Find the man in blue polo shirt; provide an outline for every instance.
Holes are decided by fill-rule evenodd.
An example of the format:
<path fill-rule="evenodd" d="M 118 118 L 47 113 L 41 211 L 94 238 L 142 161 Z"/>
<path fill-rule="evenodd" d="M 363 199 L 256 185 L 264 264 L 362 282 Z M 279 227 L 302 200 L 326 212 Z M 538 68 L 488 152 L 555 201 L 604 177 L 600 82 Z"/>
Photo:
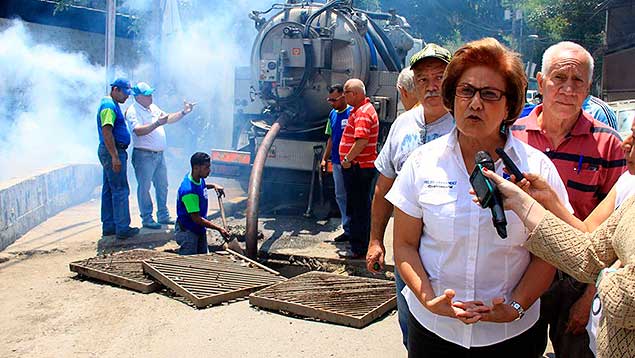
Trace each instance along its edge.
<path fill-rule="evenodd" d="M 131 92 L 129 80 L 123 78 L 117 78 L 111 85 L 110 95 L 102 98 L 96 117 L 99 140 L 98 154 L 103 170 L 103 180 L 101 200 L 101 216 L 103 236 L 115 235 L 119 239 L 126 239 L 139 233 L 139 228 L 130 228 L 129 195 L 129 188 L 127 178 L 127 160 L 128 156 L 126 150 L 131 140 L 124 116 L 119 105 L 125 103 Z"/>
<path fill-rule="evenodd" d="M 346 127 L 349 115 L 352 108 L 346 102 L 343 93 L 343 86 L 340 84 L 336 84 L 328 88 L 329 94 L 327 100 L 333 109 L 331 111 L 327 122 L 325 134 L 329 136 L 322 160 L 321 165 L 321 170 L 326 172 L 326 163 L 329 158 L 332 162 L 336 201 L 339 208 L 342 220 L 342 224 L 344 232 L 334 239 L 337 242 L 349 241 L 350 235 L 350 219 L 346 214 L 346 192 L 344 186 L 344 182 L 338 149 L 344 128 Z"/>
<path fill-rule="evenodd" d="M 208 248 L 206 236 L 206 228 L 217 230 L 225 239 L 229 236 L 228 231 L 206 219 L 208 206 L 208 200 L 207 189 L 213 189 L 217 191 L 218 195 L 224 196 L 224 188 L 216 184 L 206 184 L 204 179 L 210 174 L 210 157 L 207 153 L 198 152 L 193 154 L 190 160 L 191 166 L 191 172 L 185 176 L 178 190 L 177 199 L 177 222 L 175 226 L 175 240 L 180 245 L 179 254 L 183 255 L 204 254 L 208 253 Z"/>

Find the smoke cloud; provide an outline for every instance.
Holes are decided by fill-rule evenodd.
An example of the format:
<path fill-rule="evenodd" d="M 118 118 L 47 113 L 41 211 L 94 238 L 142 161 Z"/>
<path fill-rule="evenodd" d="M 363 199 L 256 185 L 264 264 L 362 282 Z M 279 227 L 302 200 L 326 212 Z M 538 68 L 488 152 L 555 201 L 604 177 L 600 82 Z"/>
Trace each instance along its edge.
<path fill-rule="evenodd" d="M 36 170 L 68 163 L 87 162 L 96 162 L 96 119 L 94 119 L 97 104 L 103 92 L 104 68 L 90 64 L 82 54 L 67 54 L 52 46 L 33 43 L 24 25 L 18 21 L 14 21 L 12 25 L 0 34 L 0 73 L 4 74 L 0 86 L 0 147 L 0 180 L 27 175 Z"/>
<path fill-rule="evenodd" d="M 28 175 L 37 170 L 70 163 L 87 162 L 97 163 L 96 111 L 99 101 L 106 94 L 105 70 L 101 64 L 90 63 L 85 55 L 78 53 L 68 53 L 52 44 L 35 43 L 23 23 L 15 19 L 10 27 L 0 33 L 0 72 L 5 75 L 0 84 L 0 110 L 3 114 L 0 125 L 0 180 Z M 273 2 L 250 0 L 189 1 L 161 0 L 162 5 L 167 1 L 178 4 L 181 27 L 163 37 L 151 27 L 142 28 L 137 38 L 143 50 L 134 68 L 118 68 L 118 74 L 127 74 L 131 82 L 144 81 L 149 82 L 156 87 L 155 102 L 166 111 L 171 112 L 181 110 L 184 98 L 198 103 L 194 112 L 178 123 L 166 127 L 169 147 L 179 149 L 186 158 L 195 150 L 209 151 L 212 147 L 228 148 L 231 143 L 234 67 L 249 65 L 251 45 L 257 33 L 247 15 L 250 11 L 267 9 Z M 151 12 L 155 0 L 125 0 L 119 9 Z M 176 166 L 180 174 L 185 164 L 168 162 L 168 166 Z M 122 108 L 126 108 L 133 102 L 132 97 Z"/>

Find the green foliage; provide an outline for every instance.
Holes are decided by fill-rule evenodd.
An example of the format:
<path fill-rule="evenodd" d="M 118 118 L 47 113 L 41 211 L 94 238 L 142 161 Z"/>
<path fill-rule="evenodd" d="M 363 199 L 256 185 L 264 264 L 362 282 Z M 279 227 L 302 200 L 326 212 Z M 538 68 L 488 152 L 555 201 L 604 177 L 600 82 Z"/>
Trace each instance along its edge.
<path fill-rule="evenodd" d="M 65 11 L 72 5 L 74 4 L 74 0 L 54 0 L 55 6 L 53 15 L 56 15 L 58 12 Z"/>
<path fill-rule="evenodd" d="M 511 29 L 511 24 L 503 19 L 504 8 L 499 0 L 382 0 L 382 9 L 395 8 L 399 14 L 406 17 L 413 29 L 415 34 L 427 41 L 450 45 L 454 43 L 469 41 L 488 36 L 504 41 L 504 35 Z"/>
<path fill-rule="evenodd" d="M 521 8 L 525 11 L 528 28 L 537 36 L 533 44 L 535 46 L 531 60 L 540 64 L 540 57 L 546 48 L 555 43 L 566 40 L 578 43 L 584 47 L 595 57 L 596 63 L 595 78 L 599 77 L 601 70 L 601 60 L 606 12 L 601 11 L 599 0 L 569 0 L 565 1 L 533 0 L 520 1 Z"/>

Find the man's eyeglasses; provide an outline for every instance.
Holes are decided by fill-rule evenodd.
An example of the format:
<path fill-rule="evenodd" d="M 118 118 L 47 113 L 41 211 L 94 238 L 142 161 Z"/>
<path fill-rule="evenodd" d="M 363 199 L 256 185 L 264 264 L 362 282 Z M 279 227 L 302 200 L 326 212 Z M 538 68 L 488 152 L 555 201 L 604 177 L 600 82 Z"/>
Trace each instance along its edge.
<path fill-rule="evenodd" d="M 335 102 L 339 100 L 345 96 L 343 95 L 340 96 L 336 98 L 332 98 L 328 97 L 327 96 L 326 101 L 331 102 Z"/>
<path fill-rule="evenodd" d="M 487 101 L 499 101 L 505 94 L 505 92 L 498 89 L 489 87 L 477 88 L 472 86 L 468 84 L 463 84 L 456 87 L 455 94 L 457 97 L 466 98 L 472 98 L 478 92 L 482 100 Z"/>

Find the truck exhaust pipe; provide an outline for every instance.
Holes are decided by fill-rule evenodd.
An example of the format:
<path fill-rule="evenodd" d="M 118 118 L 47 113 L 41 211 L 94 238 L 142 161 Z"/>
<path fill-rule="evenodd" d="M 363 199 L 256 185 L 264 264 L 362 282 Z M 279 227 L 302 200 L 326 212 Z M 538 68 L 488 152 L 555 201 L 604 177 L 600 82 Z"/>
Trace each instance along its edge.
<path fill-rule="evenodd" d="M 269 151 L 274 141 L 288 117 L 286 114 L 281 114 L 274 122 L 265 136 L 259 147 L 251 169 L 248 191 L 248 197 L 246 215 L 246 244 L 247 256 L 251 259 L 256 260 L 258 251 L 258 213 L 259 207 L 260 191 L 264 166 Z"/>

